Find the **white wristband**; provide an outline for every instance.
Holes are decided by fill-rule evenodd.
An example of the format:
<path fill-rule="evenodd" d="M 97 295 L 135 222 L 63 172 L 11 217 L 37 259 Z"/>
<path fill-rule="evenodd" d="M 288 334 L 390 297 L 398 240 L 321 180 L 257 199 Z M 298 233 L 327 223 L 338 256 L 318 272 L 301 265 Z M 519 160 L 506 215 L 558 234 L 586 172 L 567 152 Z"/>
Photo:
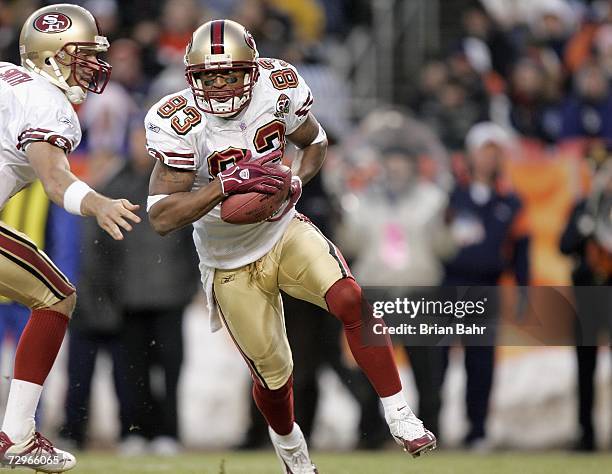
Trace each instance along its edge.
<path fill-rule="evenodd" d="M 146 209 L 147 213 L 148 213 L 152 206 L 169 195 L 165 194 L 161 194 L 159 195 L 149 195 L 147 198 L 147 205 Z"/>
<path fill-rule="evenodd" d="M 327 139 L 327 136 L 325 131 L 321 125 L 319 123 L 319 132 L 311 144 L 316 144 L 322 142 Z"/>
<path fill-rule="evenodd" d="M 308 146 L 323 142 L 323 141 L 327 139 L 327 136 L 325 131 L 321 125 L 319 123 L 319 130 L 317 135 L 310 144 L 303 147 L 302 148 L 298 147 L 298 148 L 302 149 Z"/>
<path fill-rule="evenodd" d="M 64 206 L 65 210 L 72 214 L 79 215 L 83 215 L 81 211 L 81 205 L 82 201 L 87 194 L 94 190 L 81 180 L 76 180 L 66 188 L 64 195 Z"/>

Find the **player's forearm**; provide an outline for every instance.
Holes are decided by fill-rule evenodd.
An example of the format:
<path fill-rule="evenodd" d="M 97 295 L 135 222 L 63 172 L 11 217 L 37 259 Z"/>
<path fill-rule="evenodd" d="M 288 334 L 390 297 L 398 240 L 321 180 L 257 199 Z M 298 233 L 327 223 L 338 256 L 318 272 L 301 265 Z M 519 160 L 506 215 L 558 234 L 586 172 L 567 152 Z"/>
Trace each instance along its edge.
<path fill-rule="evenodd" d="M 314 144 L 309 145 L 298 151 L 298 154 L 296 158 L 298 161 L 298 170 L 296 173 L 301 179 L 303 184 L 305 184 L 313 178 L 319 171 L 325 159 L 327 148 L 327 140 Z"/>
<path fill-rule="evenodd" d="M 197 221 L 215 207 L 224 197 L 219 183 L 217 179 L 196 191 L 174 193 L 162 199 L 152 206 L 149 212 L 149 220 L 154 230 L 160 235 L 164 235 Z"/>
<path fill-rule="evenodd" d="M 47 142 L 41 141 L 30 144 L 26 150 L 27 155 L 30 163 L 40 180 L 49 199 L 59 206 L 66 208 L 66 192 L 70 187 L 72 191 L 68 196 L 68 204 L 72 203 L 75 209 L 80 203 L 74 199 L 83 198 L 88 187 L 84 184 L 81 186 L 82 192 L 74 192 L 75 188 L 70 186 L 79 181 L 78 178 L 71 172 L 68 160 L 63 150 Z M 95 194 L 91 192 L 87 194 Z"/>
<path fill-rule="evenodd" d="M 49 171 L 43 175 L 45 176 L 40 176 L 45 191 L 50 200 L 59 206 L 64 207 L 64 200 L 66 189 L 77 180 L 76 176 L 72 173 L 68 167 L 59 166 L 48 170 Z"/>

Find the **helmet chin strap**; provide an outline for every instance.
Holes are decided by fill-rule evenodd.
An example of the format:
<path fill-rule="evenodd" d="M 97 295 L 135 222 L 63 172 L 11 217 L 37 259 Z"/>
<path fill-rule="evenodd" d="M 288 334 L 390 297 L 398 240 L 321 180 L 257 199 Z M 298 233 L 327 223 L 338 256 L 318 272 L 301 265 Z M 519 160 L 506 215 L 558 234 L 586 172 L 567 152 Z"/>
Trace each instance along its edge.
<path fill-rule="evenodd" d="M 25 61 L 28 68 L 44 77 L 52 83 L 64 91 L 66 96 L 70 102 L 77 105 L 82 103 L 85 99 L 87 95 L 87 91 L 85 91 L 79 86 L 70 86 L 65 80 L 57 63 L 53 57 L 48 58 L 48 59 L 51 66 L 56 77 L 54 77 L 45 71 L 37 67 L 32 61 L 28 59 Z"/>
<path fill-rule="evenodd" d="M 49 60 L 57 77 L 57 81 L 59 84 L 59 86 L 64 92 L 69 101 L 73 104 L 79 105 L 84 101 L 87 95 L 87 92 L 77 85 L 71 86 L 67 83 L 66 79 L 64 78 L 58 65 L 54 58 L 49 58 Z"/>
<path fill-rule="evenodd" d="M 236 97 L 231 98 L 231 99 L 224 103 L 213 100 L 211 100 L 211 105 L 213 109 L 219 117 L 225 118 L 233 116 L 239 112 L 236 108 L 237 108 L 237 104 L 235 104 Z M 224 112 L 224 109 L 228 111 Z"/>

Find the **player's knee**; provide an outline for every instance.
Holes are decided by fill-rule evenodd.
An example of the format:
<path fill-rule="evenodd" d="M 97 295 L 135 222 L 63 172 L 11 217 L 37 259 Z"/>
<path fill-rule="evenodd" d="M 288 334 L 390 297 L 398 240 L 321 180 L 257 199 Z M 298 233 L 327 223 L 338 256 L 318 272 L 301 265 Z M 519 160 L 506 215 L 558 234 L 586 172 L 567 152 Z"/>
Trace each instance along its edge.
<path fill-rule="evenodd" d="M 261 360 L 259 364 L 261 370 L 258 375 L 265 380 L 267 387 L 271 390 L 278 390 L 285 386 L 292 375 L 293 371 L 293 362 L 285 360 L 280 363 L 277 361 L 267 364 Z M 255 382 L 259 382 L 255 376 L 253 378 Z"/>
<path fill-rule="evenodd" d="M 273 390 L 291 390 L 293 386 L 293 365 L 291 364 L 287 369 L 283 375 L 283 376 L 278 378 L 278 379 L 274 385 L 274 387 L 269 387 Z"/>
<path fill-rule="evenodd" d="M 360 286 L 351 278 L 343 278 L 332 285 L 325 297 L 329 312 L 342 321 L 344 325 L 355 324 L 360 324 L 362 315 L 362 291 Z"/>
<path fill-rule="evenodd" d="M 293 390 L 293 373 L 291 369 L 290 371 L 274 378 L 268 379 L 266 381 L 267 388 L 264 388 L 260 380 L 253 376 L 253 387 L 255 391 L 266 391 L 270 396 L 283 398 L 283 394 L 288 393 Z"/>
<path fill-rule="evenodd" d="M 48 309 L 58 312 L 65 315 L 70 318 L 75 308 L 77 299 L 76 292 L 75 292 L 70 295 L 61 301 L 49 307 Z"/>

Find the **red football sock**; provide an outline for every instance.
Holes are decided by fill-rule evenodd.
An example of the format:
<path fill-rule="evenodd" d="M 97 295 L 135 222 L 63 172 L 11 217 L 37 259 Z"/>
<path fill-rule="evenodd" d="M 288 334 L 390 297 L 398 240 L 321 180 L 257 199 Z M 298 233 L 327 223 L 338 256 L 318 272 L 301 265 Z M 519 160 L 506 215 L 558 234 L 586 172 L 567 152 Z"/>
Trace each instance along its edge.
<path fill-rule="evenodd" d="M 375 322 L 381 324 L 383 320 L 375 320 L 372 316 L 371 308 L 363 306 L 362 296 L 361 287 L 351 278 L 343 278 L 335 283 L 328 291 L 325 297 L 329 312 L 342 321 L 346 338 L 354 358 L 367 377 L 380 397 L 385 397 L 393 395 L 401 391 L 401 382 L 393 354 L 389 336 L 380 336 L 375 345 L 365 343 L 362 331 L 366 330 L 370 338 L 375 336 L 370 326 Z"/>
<path fill-rule="evenodd" d="M 266 389 L 254 380 L 253 387 L 253 397 L 257 406 L 271 428 L 279 435 L 287 435 L 293 430 L 294 416 L 293 391 L 293 376 L 291 375 L 286 383 L 280 389 L 274 390 Z"/>
<path fill-rule="evenodd" d="M 16 351 L 14 367 L 14 378 L 20 380 L 42 385 L 51 369 L 61 346 L 69 321 L 67 316 L 58 312 L 46 309 L 32 310 L 30 318 L 20 338 Z"/>

